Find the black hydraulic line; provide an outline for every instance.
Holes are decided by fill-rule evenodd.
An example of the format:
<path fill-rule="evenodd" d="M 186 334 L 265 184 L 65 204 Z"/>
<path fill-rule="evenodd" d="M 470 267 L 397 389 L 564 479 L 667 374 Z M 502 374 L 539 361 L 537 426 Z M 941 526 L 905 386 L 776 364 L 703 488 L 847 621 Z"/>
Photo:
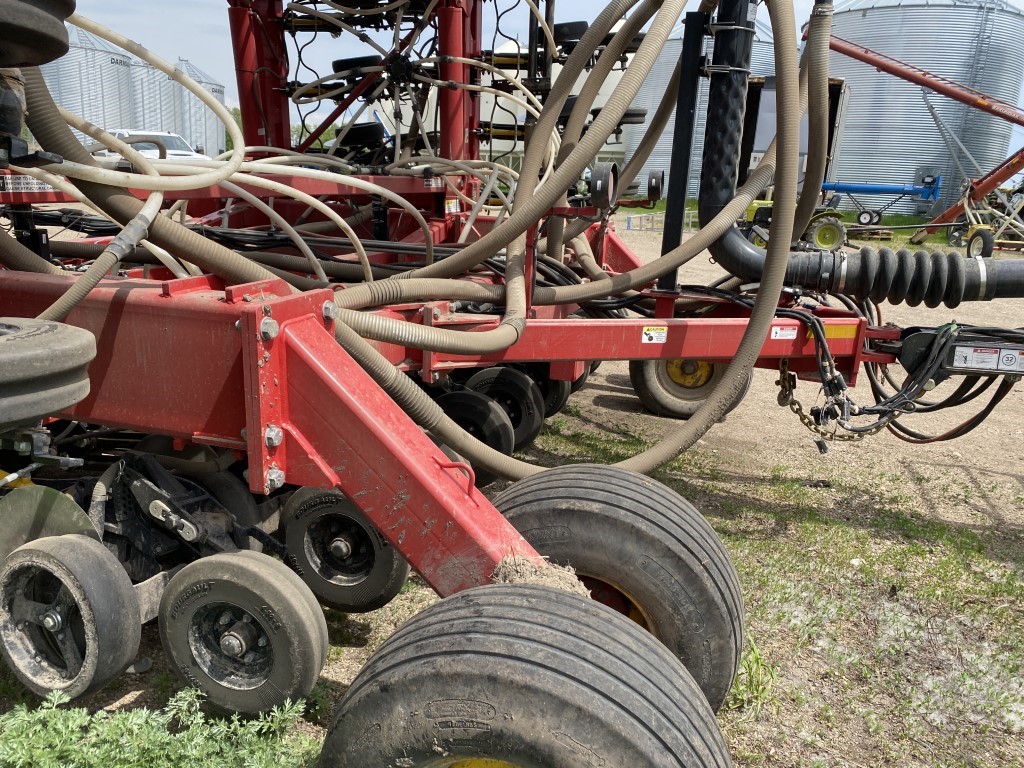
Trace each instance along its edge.
<path fill-rule="evenodd" d="M 709 19 L 708 14 L 697 12 L 686 13 L 681 59 L 681 73 L 679 82 L 669 177 L 669 184 L 662 244 L 662 255 L 674 250 L 681 244 L 690 169 L 704 31 Z M 672 270 L 657 280 L 657 290 L 672 292 L 677 290 L 677 270 Z"/>
<path fill-rule="evenodd" d="M 801 252 L 791 253 L 785 281 L 786 285 L 823 293 L 844 294 L 873 301 L 955 307 L 962 302 L 1024 297 L 1024 260 L 1001 261 L 966 259 L 959 254 L 887 249 L 876 251 L 866 247 L 855 253 Z M 711 73 L 702 176 L 698 207 L 701 226 L 706 224 L 735 196 L 753 38 L 753 21 L 748 19 L 749 0 L 721 0 L 716 26 L 715 47 Z M 765 261 L 765 251 L 750 242 L 734 225 L 708 249 L 717 262 L 730 273 L 747 281 L 759 281 Z M 815 6 L 831 4 L 817 0 Z"/>

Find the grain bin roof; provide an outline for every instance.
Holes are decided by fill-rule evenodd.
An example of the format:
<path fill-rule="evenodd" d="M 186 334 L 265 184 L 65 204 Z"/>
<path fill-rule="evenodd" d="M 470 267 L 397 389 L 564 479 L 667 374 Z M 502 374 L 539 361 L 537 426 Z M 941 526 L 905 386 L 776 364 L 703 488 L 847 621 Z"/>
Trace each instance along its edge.
<path fill-rule="evenodd" d="M 129 59 L 133 59 L 130 55 L 118 47 L 84 30 L 77 27 L 68 25 L 69 41 L 71 46 L 79 48 L 97 50 L 119 54 L 122 58 Z"/>
<path fill-rule="evenodd" d="M 980 6 L 984 6 L 1017 14 L 1024 15 L 1024 11 L 1004 0 L 848 0 L 835 6 L 835 12 L 842 12 L 883 8 L 914 7 L 960 7 L 976 9 Z"/>

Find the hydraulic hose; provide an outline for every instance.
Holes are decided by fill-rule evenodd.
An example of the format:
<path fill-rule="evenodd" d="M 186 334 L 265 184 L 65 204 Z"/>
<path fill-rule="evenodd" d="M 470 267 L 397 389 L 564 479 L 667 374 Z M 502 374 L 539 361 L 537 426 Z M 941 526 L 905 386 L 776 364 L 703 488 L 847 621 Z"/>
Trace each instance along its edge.
<path fill-rule="evenodd" d="M 0 230 L 0 264 L 9 269 L 14 270 L 44 274 L 65 274 L 61 268 L 50 263 L 19 242 L 5 231 Z"/>
<path fill-rule="evenodd" d="M 620 464 L 624 469 L 647 473 L 669 461 L 692 445 L 728 412 L 729 407 L 742 392 L 759 355 L 774 317 L 784 280 L 795 211 L 791 206 L 781 206 L 773 213 L 767 260 L 757 298 L 741 342 L 721 381 L 698 411 L 677 431 L 650 449 Z M 795 19 L 792 0 L 768 0 L 773 30 L 778 106 L 777 115 L 779 160 L 775 178 L 776 190 L 781 200 L 795 200 L 798 177 L 800 126 L 800 86 L 796 54 Z"/>
<path fill-rule="evenodd" d="M 829 43 L 831 32 L 833 7 L 831 2 L 820 2 L 813 7 L 808 30 L 808 38 L 804 54 L 807 59 L 808 83 L 808 155 L 806 169 L 795 216 L 794 235 L 799 238 L 805 232 L 817 206 L 828 160 L 829 70 Z"/>
<path fill-rule="evenodd" d="M 524 195 L 521 182 L 516 194 L 517 201 L 511 216 L 500 225 L 470 245 L 455 258 L 450 258 L 399 277 L 453 277 L 479 264 L 510 243 L 538 221 L 557 199 L 561 192 L 558 188 L 564 178 L 567 187 L 571 175 L 566 173 L 556 182 L 552 181 L 547 196 L 529 201 L 529 205 L 520 205 L 520 198 L 532 196 L 532 187 Z M 608 6 L 598 15 L 568 59 L 554 84 L 534 130 L 534 135 L 545 136 L 555 132 L 558 115 L 575 82 L 588 64 L 593 51 L 598 47 L 611 28 L 638 0 L 611 0 Z M 525 177 L 528 167 L 536 179 L 541 165 L 540 156 L 548 145 L 532 143 L 525 151 L 521 176 Z M 574 172 L 577 178 L 586 162 L 583 158 Z"/>
<path fill-rule="evenodd" d="M 963 301 L 1024 297 L 1024 260 L 1000 261 L 964 259 L 959 254 L 880 250 L 863 248 L 857 253 L 790 253 L 785 285 L 811 290 L 894 303 L 957 306 Z M 746 22 L 747 0 L 722 0 L 718 19 L 725 27 L 717 38 L 708 101 L 717 107 L 708 114 L 699 203 L 699 219 L 703 227 L 715 218 L 731 200 L 736 185 L 744 107 L 746 100 L 746 71 L 749 67 L 752 38 L 752 22 Z M 713 257 L 726 270 L 745 281 L 760 282 L 765 263 L 765 251 L 747 240 L 734 225 L 709 247 Z"/>
<path fill-rule="evenodd" d="M 186 260 L 222 277 L 229 282 L 244 283 L 274 278 L 271 273 L 239 256 L 233 252 L 189 230 L 162 216 L 158 216 L 152 222 L 149 237 L 155 244 Z M 43 148 L 84 165 L 96 165 L 96 161 L 84 149 L 71 132 L 55 104 L 37 67 L 23 69 L 28 107 L 27 123 L 33 135 Z M 79 180 L 76 185 L 94 204 L 120 223 L 125 224 L 132 220 L 142 208 L 143 204 L 124 189 Z"/>

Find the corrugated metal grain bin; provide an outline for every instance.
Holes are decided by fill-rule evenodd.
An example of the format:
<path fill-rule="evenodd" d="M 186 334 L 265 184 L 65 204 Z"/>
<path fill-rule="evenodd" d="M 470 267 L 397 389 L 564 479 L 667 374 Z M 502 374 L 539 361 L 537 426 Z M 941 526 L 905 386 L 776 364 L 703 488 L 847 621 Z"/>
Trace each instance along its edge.
<path fill-rule="evenodd" d="M 854 0 L 836 6 L 833 31 L 840 37 L 1015 104 L 1019 103 L 1024 64 L 1024 12 L 1000 0 Z M 924 173 L 943 175 L 941 209 L 956 199 L 962 178 L 942 137 L 926 107 L 920 87 L 833 52 L 831 56 L 831 75 L 847 80 L 849 101 L 833 177 L 842 182 L 913 183 Z M 957 135 L 986 173 L 1009 155 L 1011 125 L 1001 120 L 935 94 L 928 97 L 945 124 Z M 918 204 L 908 198 L 891 210 L 914 214 Z M 866 197 L 861 200 L 869 207 L 879 207 L 892 199 Z"/>

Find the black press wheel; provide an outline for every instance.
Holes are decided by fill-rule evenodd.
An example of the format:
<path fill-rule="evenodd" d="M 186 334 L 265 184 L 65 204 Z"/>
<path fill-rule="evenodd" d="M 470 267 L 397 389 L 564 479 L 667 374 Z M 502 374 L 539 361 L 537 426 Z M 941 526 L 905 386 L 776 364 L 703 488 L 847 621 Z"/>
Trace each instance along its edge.
<path fill-rule="evenodd" d="M 978 228 L 968 239 L 966 248 L 967 254 L 970 258 L 990 258 L 993 254 L 995 243 L 994 233 L 990 229 L 984 228 Z"/>
<path fill-rule="evenodd" d="M 468 433 L 491 448 L 506 455 L 511 455 L 514 448 L 514 432 L 512 424 L 507 414 L 498 404 L 485 395 L 471 390 L 460 390 L 441 395 L 436 401 L 446 415 Z M 494 481 L 498 476 L 479 467 L 474 467 L 476 483 L 477 487 L 482 487 Z"/>
<path fill-rule="evenodd" d="M 609 466 L 576 465 L 556 468 L 515 483 L 494 499 L 494 504 L 537 550 L 555 563 L 573 566 L 593 597 L 635 621 L 664 643 L 687 667 L 715 710 L 721 707 L 736 675 L 743 642 L 743 605 L 738 578 L 721 540 L 694 507 L 672 490 L 644 476 Z"/>
<path fill-rule="evenodd" d="M 572 393 L 572 382 L 552 379 L 550 375 L 550 366 L 545 363 L 535 363 L 524 366 L 525 371 L 539 388 L 544 404 L 543 418 L 548 418 L 557 414 L 563 409 Z"/>
<path fill-rule="evenodd" d="M 242 713 L 257 713 L 310 694 L 325 660 L 326 623 L 322 612 L 314 612 L 305 588 L 283 564 L 267 556 L 251 552 L 213 554 L 189 564 L 171 579 L 162 597 L 159 613 L 161 642 L 172 668 L 185 683 L 201 690 L 215 708 Z"/>
<path fill-rule="evenodd" d="M 636 394 L 644 408 L 657 415 L 685 419 L 694 415 L 712 393 L 724 376 L 727 364 L 687 359 L 668 359 L 664 360 L 632 360 L 629 365 L 630 380 Z M 736 408 L 749 390 L 752 380 L 752 373 L 741 392 L 728 408 L 727 413 Z"/>
<path fill-rule="evenodd" d="M 0 650 L 8 666 L 27 687 L 41 697 L 58 689 L 72 698 L 94 692 L 113 680 L 132 662 L 139 648 L 141 632 L 140 609 L 129 577 L 115 557 L 99 542 L 82 535 L 71 534 L 34 540 L 13 551 L 0 566 Z"/>
<path fill-rule="evenodd" d="M 731 764 L 721 729 L 688 672 L 668 652 L 642 630 L 599 604 L 545 586 L 491 585 L 463 592 L 430 606 L 405 624 L 366 664 L 341 701 L 322 750 L 321 768 L 360 768 L 398 764 L 407 768 L 538 768 L 551 766 L 618 766 L 633 768 L 726 768 Z"/>
<path fill-rule="evenodd" d="M 866 226 L 872 224 L 874 219 L 872 211 L 863 210 L 859 212 L 857 216 L 857 220 L 858 224 Z"/>
<path fill-rule="evenodd" d="M 330 607 L 349 613 L 371 611 L 384 606 L 399 593 L 409 574 L 409 565 L 352 502 L 339 492 L 312 488 L 302 488 L 293 494 L 283 508 L 281 515 L 289 563 L 319 600 Z"/>
<path fill-rule="evenodd" d="M 0 431 L 27 424 L 76 404 L 89 394 L 88 366 L 96 353 L 95 341 L 92 334 L 82 329 L 60 323 L 22 318 L 0 318 Z"/>
<path fill-rule="evenodd" d="M 523 371 L 506 367 L 492 367 L 477 372 L 466 383 L 467 389 L 487 396 L 497 403 L 509 417 L 514 431 L 514 451 L 530 444 L 539 434 L 543 426 L 544 410 L 544 400 L 540 390 L 534 381 Z"/>

